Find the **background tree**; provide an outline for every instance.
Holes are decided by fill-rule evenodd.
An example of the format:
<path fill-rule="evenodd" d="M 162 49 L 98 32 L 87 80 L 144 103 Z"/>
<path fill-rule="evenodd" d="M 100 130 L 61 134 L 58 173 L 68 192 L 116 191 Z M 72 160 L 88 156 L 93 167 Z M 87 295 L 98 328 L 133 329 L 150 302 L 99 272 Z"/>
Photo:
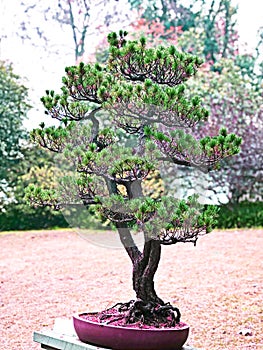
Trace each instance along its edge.
<path fill-rule="evenodd" d="M 245 53 L 239 54 L 235 57 L 235 63 L 240 67 L 243 77 L 249 78 L 250 82 L 256 90 L 262 90 L 263 84 L 263 60 L 262 56 L 263 52 L 263 27 L 258 28 L 258 42 L 254 52 L 251 52 L 247 49 Z"/>
<path fill-rule="evenodd" d="M 14 73 L 11 64 L 4 62 L 0 62 L 0 157 L 1 161 L 0 166 L 0 230 L 17 230 L 59 226 L 65 227 L 67 224 L 63 216 L 49 209 L 35 210 L 29 207 L 24 198 L 25 194 L 24 191 L 26 186 L 30 183 L 42 183 L 50 185 L 54 174 L 54 164 L 52 158 L 47 153 L 39 149 L 35 146 L 30 145 L 27 131 L 23 125 L 30 107 L 28 99 L 28 89 L 23 85 L 20 77 Z"/>
<path fill-rule="evenodd" d="M 181 242 L 196 242 L 200 235 L 210 232 L 215 222 L 216 209 L 210 207 L 204 210 L 194 195 L 182 201 L 166 195 L 157 200 L 143 193 L 145 179 L 160 167 L 163 162 L 197 168 L 205 172 L 210 171 L 216 167 L 220 160 L 238 153 L 241 139 L 234 134 L 229 134 L 223 127 L 217 136 L 196 139 L 183 129 L 190 129 L 200 122 L 208 119 L 208 113 L 197 96 L 187 99 L 185 82 L 195 74 L 202 61 L 195 56 L 180 52 L 173 46 L 167 47 L 159 46 L 155 49 L 146 47 L 146 40 L 143 36 L 139 41 L 126 41 L 126 32 L 120 31 L 119 36 L 115 33 L 109 34 L 110 52 L 109 60 L 105 65 L 80 63 L 78 66 L 66 67 L 61 96 L 50 89 L 42 99 L 47 114 L 62 122 L 59 127 L 47 127 L 43 124 L 32 132 L 32 137 L 39 145 L 65 157 L 72 165 L 69 175 L 60 179 L 60 186 L 57 191 L 31 185 L 26 192 L 31 203 L 57 208 L 95 205 L 101 216 L 108 219 L 116 226 L 121 241 L 131 260 L 133 267 L 133 286 L 137 299 L 122 305 L 119 309 L 126 323 L 140 322 L 156 326 L 164 322 L 166 326 L 173 326 L 180 321 L 180 311 L 159 297 L 154 289 L 154 276 L 159 263 L 162 245 L 169 245 Z M 136 229 L 144 233 L 144 246 L 142 251 L 136 246 L 131 232 Z M 104 127 L 100 118 L 103 111 L 107 112 L 111 127 Z M 129 136 L 126 141 L 119 136 Z"/>
<path fill-rule="evenodd" d="M 16 183 L 18 172 L 17 168 L 19 163 L 23 158 L 23 144 L 27 137 L 23 125 L 25 118 L 30 107 L 28 103 L 28 89 L 23 85 L 19 76 L 14 73 L 11 65 L 4 62 L 0 62 L 0 157 L 1 161 L 0 166 L 0 208 L 12 198 L 12 190 Z"/>
<path fill-rule="evenodd" d="M 250 200 L 262 200 L 263 196 L 263 141 L 262 137 L 263 127 L 263 99 L 262 94 L 253 83 L 249 77 L 244 77 L 241 68 L 237 66 L 230 60 L 223 59 L 216 64 L 216 68 L 222 73 L 215 72 L 205 69 L 200 71 L 195 79 L 191 81 L 191 90 L 193 94 L 198 92 L 204 101 L 205 106 L 209 107 L 210 113 L 209 122 L 198 127 L 195 133 L 203 136 L 208 135 L 212 136 L 218 133 L 221 124 L 227 125 L 230 132 L 238 133 L 243 138 L 242 149 L 239 157 L 224 160 L 219 171 L 209 173 L 213 184 L 217 183 L 221 188 L 216 188 L 212 186 L 213 190 L 220 202 L 220 192 L 224 194 L 224 201 L 227 199 L 230 204 L 238 203 L 245 199 Z"/>
<path fill-rule="evenodd" d="M 73 38 L 75 63 L 84 55 L 87 43 L 90 46 L 96 36 L 98 36 L 110 26 L 112 26 L 116 23 L 121 23 L 127 19 L 124 2 L 121 7 L 117 0 L 67 0 L 45 1 L 44 3 L 36 2 L 33 0 L 27 0 L 22 3 L 24 14 L 24 19 L 20 26 L 22 30 L 18 34 L 25 40 L 30 40 L 36 43 L 39 42 L 39 45 L 47 47 L 48 51 L 54 35 L 53 26 L 59 25 L 61 32 L 59 42 L 64 36 L 69 34 Z M 52 29 L 50 32 L 44 27 L 43 23 L 48 23 Z M 42 21 L 37 20 L 34 25 L 34 17 L 38 18 L 41 17 Z"/>
<path fill-rule="evenodd" d="M 189 0 L 186 5 L 184 1 L 176 0 L 169 1 L 165 0 L 158 1 L 136 0 L 130 0 L 131 6 L 140 9 L 142 18 L 146 19 L 150 23 L 158 19 L 164 26 L 166 31 L 173 28 L 179 38 L 182 34 L 181 43 L 182 50 L 191 51 L 196 54 L 196 41 L 188 38 L 190 33 L 192 38 L 201 35 L 202 39 L 202 55 L 208 60 L 215 62 L 222 57 L 229 57 L 235 55 L 238 48 L 237 43 L 238 36 L 236 28 L 236 22 L 237 6 L 234 6 L 231 0 Z M 201 43 L 198 40 L 197 44 Z"/>
<path fill-rule="evenodd" d="M 62 214 L 53 210 L 49 207 L 45 208 L 34 208 L 29 206 L 25 198 L 25 189 L 28 185 L 33 183 L 39 186 L 45 186 L 54 187 L 55 183 L 55 175 L 59 174 L 60 169 L 55 166 L 53 157 L 48 152 L 26 142 L 23 146 L 22 150 L 23 156 L 15 167 L 15 182 L 11 189 L 12 197 L 9 201 L 4 203 L 3 209 L 0 215 L 0 231 L 20 230 L 39 229 L 59 227 L 68 227 L 68 224 Z"/>

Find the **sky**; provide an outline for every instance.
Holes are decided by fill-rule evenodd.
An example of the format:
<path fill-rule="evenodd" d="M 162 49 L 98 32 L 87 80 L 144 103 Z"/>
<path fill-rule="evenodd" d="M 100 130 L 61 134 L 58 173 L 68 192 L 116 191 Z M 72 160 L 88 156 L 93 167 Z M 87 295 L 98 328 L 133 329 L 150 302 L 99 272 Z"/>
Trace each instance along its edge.
<path fill-rule="evenodd" d="M 20 4 L 25 3 L 34 6 L 35 2 L 40 6 L 51 6 L 54 0 L 47 0 L 39 2 L 32 0 L 0 0 L 1 11 L 0 16 L 0 60 L 8 60 L 12 62 L 16 73 L 25 78 L 24 83 L 29 89 L 29 94 L 31 103 L 34 107 L 29 114 L 25 125 L 29 130 L 38 126 L 40 122 L 45 117 L 43 108 L 39 101 L 46 89 L 54 89 L 58 91 L 61 85 L 61 78 L 63 75 L 65 66 L 74 64 L 74 49 L 72 43 L 72 34 L 69 27 L 62 30 L 60 26 L 53 21 L 51 25 L 45 25 L 45 33 L 50 39 L 48 50 L 39 42 L 39 38 L 33 35 L 33 40 L 20 40 L 15 32 L 19 30 L 18 24 L 24 21 L 24 7 Z M 232 0 L 239 6 L 238 17 L 238 27 L 241 43 L 247 43 L 248 47 L 252 49 L 255 47 L 257 42 L 256 35 L 258 28 L 263 25 L 263 1 L 257 0 Z M 34 18 L 30 24 L 31 28 L 36 27 L 43 21 L 43 17 L 35 13 Z M 124 14 L 127 8 L 127 0 L 122 0 L 123 12 Z M 92 43 L 90 39 L 89 44 L 91 50 L 92 48 Z M 36 43 L 33 47 L 32 42 Z"/>
<path fill-rule="evenodd" d="M 254 48 L 257 43 L 256 35 L 258 28 L 263 26 L 263 0 L 236 0 L 235 3 L 238 4 L 239 9 L 238 14 L 238 29 L 240 36 L 242 42 L 246 42 L 249 46 Z"/>

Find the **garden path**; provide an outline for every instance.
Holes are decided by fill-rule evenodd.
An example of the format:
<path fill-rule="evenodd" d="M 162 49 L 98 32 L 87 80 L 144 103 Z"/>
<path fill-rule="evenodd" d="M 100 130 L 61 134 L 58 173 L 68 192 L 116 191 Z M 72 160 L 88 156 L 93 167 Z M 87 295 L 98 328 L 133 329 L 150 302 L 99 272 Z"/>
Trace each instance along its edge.
<path fill-rule="evenodd" d="M 52 327 L 56 317 L 69 317 L 75 312 L 100 310 L 120 301 L 124 302 L 134 297 L 131 285 L 131 265 L 125 251 L 97 246 L 82 238 L 73 231 L 67 230 L 41 231 L 0 234 L 0 350 L 38 350 L 40 345 L 32 342 L 32 331 Z M 190 345 L 209 350 L 230 350 L 263 349 L 262 321 L 263 317 L 263 268 L 262 263 L 263 229 L 239 230 L 215 231 L 199 240 L 196 246 L 183 244 L 169 247 L 163 247 L 162 258 L 156 277 L 156 288 L 162 298 L 181 308 L 182 320 L 191 325 Z M 249 328 L 253 336 L 245 336 L 238 333 L 245 328 Z"/>

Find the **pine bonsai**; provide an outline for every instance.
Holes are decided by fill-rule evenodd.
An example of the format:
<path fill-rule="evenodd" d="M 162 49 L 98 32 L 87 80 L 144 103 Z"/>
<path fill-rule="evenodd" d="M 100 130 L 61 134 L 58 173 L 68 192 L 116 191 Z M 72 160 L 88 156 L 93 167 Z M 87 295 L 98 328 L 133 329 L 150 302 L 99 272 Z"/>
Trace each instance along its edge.
<path fill-rule="evenodd" d="M 227 134 L 226 129 L 222 128 L 218 136 L 203 138 L 197 141 L 191 134 L 191 130 L 197 123 L 207 121 L 208 111 L 203 108 L 198 97 L 187 99 L 184 82 L 195 74 L 202 61 L 197 57 L 178 51 L 174 46 L 151 48 L 146 48 L 146 40 L 143 36 L 139 41 L 126 41 L 127 32 L 122 31 L 108 35 L 110 54 L 106 65 L 81 63 L 77 66 L 67 67 L 61 94 L 56 94 L 52 91 L 46 91 L 46 95 L 41 99 L 46 109 L 45 113 L 61 122 L 59 127 L 46 127 L 43 123 L 31 133 L 32 139 L 41 146 L 54 152 L 62 154 L 76 169 L 70 168 L 67 175 L 61 179 L 61 184 L 58 190 L 52 189 L 37 188 L 32 185 L 27 188 L 27 198 L 36 205 L 51 206 L 56 209 L 77 205 L 94 206 L 97 213 L 106 218 L 117 228 L 120 239 L 131 260 L 133 267 L 133 288 L 136 294 L 136 300 L 114 306 L 118 311 L 112 321 L 122 318 L 124 324 L 139 323 L 146 325 L 172 327 L 180 322 L 180 310 L 169 303 L 165 303 L 157 294 L 154 287 L 154 278 L 160 259 L 162 245 L 171 245 L 180 242 L 196 242 L 199 236 L 211 231 L 215 223 L 216 209 L 212 207 L 206 208 L 199 203 L 196 195 L 181 200 L 163 195 L 155 199 L 146 193 L 144 186 L 148 176 L 157 170 L 164 162 L 194 167 L 206 172 L 217 168 L 220 160 L 238 153 L 241 139 L 234 134 Z M 133 235 L 134 229 L 144 233 L 144 246 L 142 252 L 135 244 Z M 110 318 L 110 311 L 101 313 L 101 319 Z M 109 113 L 106 121 L 101 111 Z"/>

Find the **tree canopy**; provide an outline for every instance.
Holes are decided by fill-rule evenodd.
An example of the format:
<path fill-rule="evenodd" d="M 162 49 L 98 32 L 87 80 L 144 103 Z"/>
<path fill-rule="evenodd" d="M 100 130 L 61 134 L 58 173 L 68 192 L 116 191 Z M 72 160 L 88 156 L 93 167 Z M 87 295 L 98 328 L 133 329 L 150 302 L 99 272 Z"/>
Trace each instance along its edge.
<path fill-rule="evenodd" d="M 211 230 L 213 221 L 211 213 L 197 215 L 198 210 L 193 212 L 193 206 L 198 206 L 196 196 L 189 198 L 188 203 L 165 197 L 158 202 L 144 196 L 142 187 L 147 176 L 158 168 L 161 161 L 197 168 L 205 172 L 215 169 L 221 159 L 238 153 L 241 139 L 234 134 L 230 134 L 223 128 L 213 137 L 206 136 L 198 140 L 182 129 L 193 128 L 198 122 L 207 120 L 208 112 L 202 105 L 199 97 L 195 96 L 188 100 L 185 96 L 185 81 L 195 74 L 202 61 L 195 56 L 180 52 L 173 46 L 166 47 L 160 46 L 155 49 L 146 47 L 146 40 L 143 36 L 139 41 L 126 41 L 126 32 L 120 31 L 120 36 L 112 32 L 108 38 L 110 45 L 110 56 L 106 65 L 81 63 L 77 66 L 67 67 L 63 81 L 62 94 L 57 94 L 52 90 L 48 90 L 42 100 L 48 115 L 61 121 L 61 126 L 45 128 L 44 122 L 39 129 L 32 131 L 32 139 L 43 147 L 57 153 L 62 153 L 76 168 L 78 176 L 72 179 L 68 177 L 61 180 L 63 184 L 59 196 L 56 192 L 30 186 L 28 196 L 33 202 L 58 208 L 68 203 L 73 203 L 72 191 L 64 190 L 73 181 L 78 196 L 86 205 L 92 204 L 96 205 L 101 214 L 116 224 L 124 223 L 135 224 L 148 231 L 157 225 L 159 229 L 158 234 L 163 244 L 181 241 L 196 241 L 199 232 Z M 123 130 L 125 134 L 134 135 L 135 142 L 133 147 L 126 147 L 120 141 L 118 130 Z M 108 111 L 112 127 L 102 127 L 99 117 L 101 110 Z M 120 186 L 124 186 L 124 192 L 120 191 Z M 88 121 L 84 126 L 82 121 Z"/>

